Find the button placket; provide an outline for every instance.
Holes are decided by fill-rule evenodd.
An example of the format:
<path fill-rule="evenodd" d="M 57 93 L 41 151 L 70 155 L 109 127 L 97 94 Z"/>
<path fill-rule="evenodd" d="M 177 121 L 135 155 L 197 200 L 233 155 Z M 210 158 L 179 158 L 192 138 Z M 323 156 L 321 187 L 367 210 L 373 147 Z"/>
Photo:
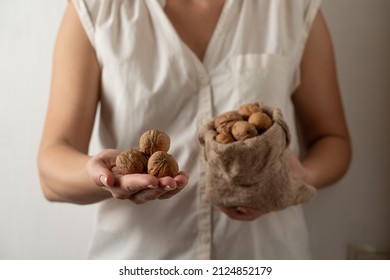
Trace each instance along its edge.
<path fill-rule="evenodd" d="M 199 259 L 211 259 L 212 232 L 212 213 L 211 206 L 205 199 L 205 163 L 203 158 L 200 158 L 199 163 L 199 186 L 197 196 L 198 226 L 198 240 L 197 253 Z M 198 78 L 199 87 L 198 97 L 199 95 L 199 102 L 198 107 L 200 119 L 199 120 L 199 127 L 206 121 L 212 117 L 212 90 L 208 74 L 204 66 L 194 54 L 191 54 L 196 70 Z"/>

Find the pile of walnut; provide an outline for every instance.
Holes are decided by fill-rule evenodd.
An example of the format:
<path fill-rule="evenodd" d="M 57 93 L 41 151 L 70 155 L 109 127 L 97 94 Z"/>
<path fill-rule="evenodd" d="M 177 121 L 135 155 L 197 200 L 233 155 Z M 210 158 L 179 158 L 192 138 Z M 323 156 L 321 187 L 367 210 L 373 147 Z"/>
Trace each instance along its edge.
<path fill-rule="evenodd" d="M 241 141 L 261 134 L 271 127 L 273 122 L 270 116 L 264 112 L 259 103 L 242 104 L 237 111 L 230 111 L 217 116 L 214 121 L 214 127 L 217 132 L 215 139 L 217 142 L 225 144 L 231 143 L 237 141 Z"/>
<path fill-rule="evenodd" d="M 170 138 L 165 132 L 157 130 L 149 130 L 142 134 L 139 141 L 139 149 L 132 148 L 122 152 L 116 157 L 116 165 L 121 174 L 147 173 L 159 178 L 167 176 L 174 177 L 178 174 L 179 170 L 178 164 L 174 157 L 168 153 L 170 145 Z"/>

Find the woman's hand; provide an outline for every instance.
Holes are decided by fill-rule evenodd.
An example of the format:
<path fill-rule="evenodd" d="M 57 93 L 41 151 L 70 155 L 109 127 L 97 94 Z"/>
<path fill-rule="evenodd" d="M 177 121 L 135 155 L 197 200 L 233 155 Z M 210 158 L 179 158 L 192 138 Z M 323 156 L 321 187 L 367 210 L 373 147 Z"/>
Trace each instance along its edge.
<path fill-rule="evenodd" d="M 293 177 L 301 180 L 306 183 L 308 183 L 307 181 L 309 180 L 310 176 L 310 171 L 302 165 L 301 161 L 298 158 L 295 154 L 291 152 L 290 163 L 290 173 Z"/>
<path fill-rule="evenodd" d="M 254 208 L 247 207 L 241 206 L 242 207 L 230 208 L 219 208 L 224 213 L 230 218 L 235 220 L 248 221 L 252 221 L 270 212 L 268 211 L 262 210 Z M 290 171 L 292 176 L 301 180 L 305 181 L 309 173 L 307 169 L 305 169 L 295 154 L 291 152 L 290 163 Z"/>
<path fill-rule="evenodd" d="M 220 211 L 224 213 L 230 218 L 235 220 L 246 221 L 252 221 L 260 217 L 265 214 L 269 213 L 269 211 L 266 211 L 254 208 L 248 207 L 237 207 L 235 208 L 219 208 Z"/>
<path fill-rule="evenodd" d="M 109 149 L 108 150 L 104 150 L 89 160 L 86 167 L 88 175 L 91 181 L 105 190 L 111 193 L 111 197 L 122 200 L 127 199 L 137 204 L 142 204 L 148 201 L 158 199 L 167 199 L 177 194 L 187 185 L 189 177 L 187 173 L 182 171 L 175 177 L 169 177 L 157 178 L 149 174 L 134 174 L 122 175 L 118 170 L 115 164 L 116 156 L 122 151 Z"/>

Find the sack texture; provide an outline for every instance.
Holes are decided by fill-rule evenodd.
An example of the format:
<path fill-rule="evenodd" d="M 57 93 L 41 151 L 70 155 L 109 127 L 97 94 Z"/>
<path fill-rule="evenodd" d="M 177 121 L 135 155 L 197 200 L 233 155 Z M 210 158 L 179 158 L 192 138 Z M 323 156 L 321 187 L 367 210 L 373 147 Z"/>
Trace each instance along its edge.
<path fill-rule="evenodd" d="M 291 176 L 289 168 L 291 154 L 288 148 L 290 141 L 290 135 L 288 127 L 279 109 L 262 104 L 262 110 L 272 118 L 273 122 L 272 126 L 261 135 L 244 140 L 226 144 L 222 144 L 215 141 L 216 132 L 214 126 L 214 119 L 207 123 L 199 131 L 199 140 L 201 144 L 206 165 L 205 192 L 206 198 L 213 206 L 228 208 L 234 208 L 240 206 L 244 206 L 272 211 L 280 210 L 293 205 L 307 202 L 313 198 L 316 193 L 316 189 Z"/>

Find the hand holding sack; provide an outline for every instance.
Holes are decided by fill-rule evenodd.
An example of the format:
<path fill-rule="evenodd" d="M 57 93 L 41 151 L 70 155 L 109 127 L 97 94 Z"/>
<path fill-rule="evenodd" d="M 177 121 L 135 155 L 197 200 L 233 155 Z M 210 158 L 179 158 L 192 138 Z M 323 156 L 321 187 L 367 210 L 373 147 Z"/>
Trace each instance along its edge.
<path fill-rule="evenodd" d="M 307 202 L 313 198 L 316 193 L 316 189 L 291 176 L 289 168 L 291 153 L 288 147 L 290 143 L 290 133 L 286 122 L 284 121 L 280 109 L 256 103 L 242 105 L 239 110 L 224 113 L 228 116 L 219 115 L 199 129 L 199 140 L 201 144 L 206 165 L 205 192 L 206 197 L 212 205 L 219 207 L 232 208 L 243 206 L 271 211 L 280 210 L 293 205 Z M 263 121 L 259 121 L 261 116 L 257 116 L 257 125 L 250 120 L 254 114 L 259 115 L 259 112 L 264 115 Z M 240 126 L 239 131 L 234 132 L 234 126 Z M 255 132 L 246 122 L 256 127 Z"/>

